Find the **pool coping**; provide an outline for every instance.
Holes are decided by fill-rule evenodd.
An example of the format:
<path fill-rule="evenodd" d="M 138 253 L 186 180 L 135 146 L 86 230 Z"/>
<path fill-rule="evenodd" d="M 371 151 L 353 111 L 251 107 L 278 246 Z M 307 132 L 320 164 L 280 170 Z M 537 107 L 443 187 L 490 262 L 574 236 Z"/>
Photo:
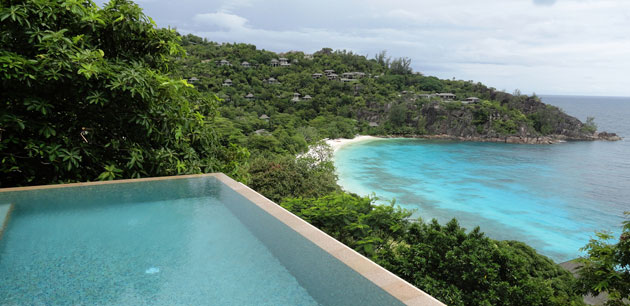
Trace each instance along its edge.
<path fill-rule="evenodd" d="M 446 305 L 421 290 L 352 249 L 270 200 L 243 184 L 234 180 L 222 173 L 203 174 L 144 178 L 107 181 L 74 183 L 66 184 L 21 187 L 1 188 L 0 193 L 7 192 L 48 189 L 125 183 L 149 181 L 153 181 L 207 177 L 213 177 L 244 197 L 272 216 L 352 269 L 406 305 Z"/>

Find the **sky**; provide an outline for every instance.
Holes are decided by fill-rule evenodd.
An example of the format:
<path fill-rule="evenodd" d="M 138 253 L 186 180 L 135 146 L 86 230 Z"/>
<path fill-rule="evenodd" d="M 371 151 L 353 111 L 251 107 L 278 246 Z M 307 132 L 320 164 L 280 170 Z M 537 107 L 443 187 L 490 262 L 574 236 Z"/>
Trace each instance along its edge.
<path fill-rule="evenodd" d="M 630 0 L 466 0 L 322 0 L 312 1 L 292 0 L 217 0 L 213 1 L 191 0 L 136 0 L 161 28 L 169 26 L 184 34 L 190 33 L 218 42 L 238 42 L 254 44 L 259 48 L 278 52 L 297 50 L 312 53 L 325 47 L 343 49 L 373 58 L 376 53 L 385 50 L 391 58 L 406 57 L 411 59 L 414 71 L 443 78 L 453 78 L 478 82 L 509 92 L 519 89 L 522 93 L 584 95 L 630 96 Z M 106 1 L 96 1 L 100 6 Z"/>

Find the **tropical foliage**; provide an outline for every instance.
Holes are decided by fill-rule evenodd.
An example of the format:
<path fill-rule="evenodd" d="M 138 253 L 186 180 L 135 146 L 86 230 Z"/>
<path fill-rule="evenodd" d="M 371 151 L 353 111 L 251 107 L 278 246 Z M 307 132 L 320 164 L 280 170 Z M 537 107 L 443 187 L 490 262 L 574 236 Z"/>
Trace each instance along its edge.
<path fill-rule="evenodd" d="M 428 223 L 410 219 L 411 212 L 397 208 L 393 205 L 375 205 L 375 199 L 340 193 L 336 193 L 324 197 L 307 199 L 297 198 L 286 199 L 281 205 L 304 219 L 418 287 L 449 305 L 583 305 L 582 297 L 577 293 L 573 276 L 547 258 L 538 254 L 530 247 L 517 241 L 497 241 L 486 237 L 477 227 L 468 233 L 455 219 L 444 225 L 439 225 L 435 219 Z"/>
<path fill-rule="evenodd" d="M 626 305 L 630 299 L 630 219 L 623 222 L 622 232 L 617 242 L 612 244 L 611 240 L 615 237 L 609 233 L 601 232 L 597 233 L 596 238 L 590 240 L 589 242 L 583 249 L 588 255 L 578 261 L 581 265 L 578 271 L 579 275 L 579 287 L 581 292 L 596 295 L 605 292 L 609 296 L 605 305 Z M 630 212 L 626 212 L 626 216 L 630 216 Z"/>
<path fill-rule="evenodd" d="M 224 171 L 239 178 L 248 153 L 240 147 L 221 143 L 212 127 L 218 103 L 210 96 L 202 95 L 184 80 L 172 78 L 168 74 L 172 66 L 171 58 L 185 54 L 174 30 L 161 29 L 131 1 L 115 0 L 101 8 L 88 1 L 3 1 L 0 10 L 0 68 L 0 160 L 1 186 L 7 186 L 179 174 Z"/>

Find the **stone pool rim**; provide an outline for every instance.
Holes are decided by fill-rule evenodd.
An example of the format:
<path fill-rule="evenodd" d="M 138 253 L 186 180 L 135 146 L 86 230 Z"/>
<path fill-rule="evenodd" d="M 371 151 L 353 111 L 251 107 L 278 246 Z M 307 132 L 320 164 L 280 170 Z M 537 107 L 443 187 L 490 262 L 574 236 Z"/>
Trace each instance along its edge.
<path fill-rule="evenodd" d="M 86 182 L 62 184 L 4 188 L 0 188 L 0 193 L 22 191 L 49 189 L 128 183 L 209 177 L 213 177 L 242 196 L 261 209 L 278 220 L 303 237 L 325 251 L 392 296 L 407 305 L 445 305 L 438 300 L 360 254 L 292 213 L 243 184 L 234 180 L 222 173 L 210 173 L 206 174 L 200 174 L 156 177 L 93 182 Z"/>

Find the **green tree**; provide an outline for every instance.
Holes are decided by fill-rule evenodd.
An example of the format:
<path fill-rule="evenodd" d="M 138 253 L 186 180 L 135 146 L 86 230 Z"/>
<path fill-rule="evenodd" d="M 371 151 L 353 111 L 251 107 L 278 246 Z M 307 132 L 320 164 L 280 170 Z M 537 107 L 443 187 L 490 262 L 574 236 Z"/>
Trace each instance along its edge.
<path fill-rule="evenodd" d="M 578 271 L 579 275 L 578 284 L 582 293 L 589 293 L 595 295 L 605 292 L 608 293 L 608 299 L 605 305 L 625 305 L 630 297 L 630 220 L 625 220 L 623 224 L 622 232 L 617 243 L 611 243 L 613 236 L 609 233 L 600 232 L 596 234 L 596 238 L 591 240 L 582 250 L 586 252 L 587 256 L 578 260 L 582 265 Z M 630 212 L 625 212 L 626 216 L 630 216 Z"/>
<path fill-rule="evenodd" d="M 0 9 L 0 87 L 0 159 L 1 187 L 9 186 L 103 179 L 224 171 L 238 178 L 245 172 L 241 165 L 249 153 L 235 146 L 221 146 L 212 128 L 212 122 L 216 113 L 216 102 L 210 97 L 201 95 L 186 81 L 168 77 L 172 57 L 185 55 L 174 30 L 159 28 L 137 5 L 125 0 L 113 0 L 100 9 L 91 1 L 51 1 L 47 0 L 13 1 L 3 0 Z"/>
<path fill-rule="evenodd" d="M 280 203 L 283 199 L 291 197 L 317 197 L 325 195 L 335 191 L 339 191 L 340 187 L 336 183 L 337 178 L 334 172 L 334 167 L 331 161 L 321 161 L 311 158 L 296 158 L 292 155 L 286 155 L 264 156 L 261 155 L 254 158 L 251 162 L 251 167 L 249 171 L 251 178 L 249 186 L 271 200 Z"/>
<path fill-rule="evenodd" d="M 595 118 L 590 116 L 588 116 L 586 121 L 583 125 L 581 131 L 585 133 L 592 134 L 596 132 L 597 130 L 597 126 L 595 122 Z"/>

